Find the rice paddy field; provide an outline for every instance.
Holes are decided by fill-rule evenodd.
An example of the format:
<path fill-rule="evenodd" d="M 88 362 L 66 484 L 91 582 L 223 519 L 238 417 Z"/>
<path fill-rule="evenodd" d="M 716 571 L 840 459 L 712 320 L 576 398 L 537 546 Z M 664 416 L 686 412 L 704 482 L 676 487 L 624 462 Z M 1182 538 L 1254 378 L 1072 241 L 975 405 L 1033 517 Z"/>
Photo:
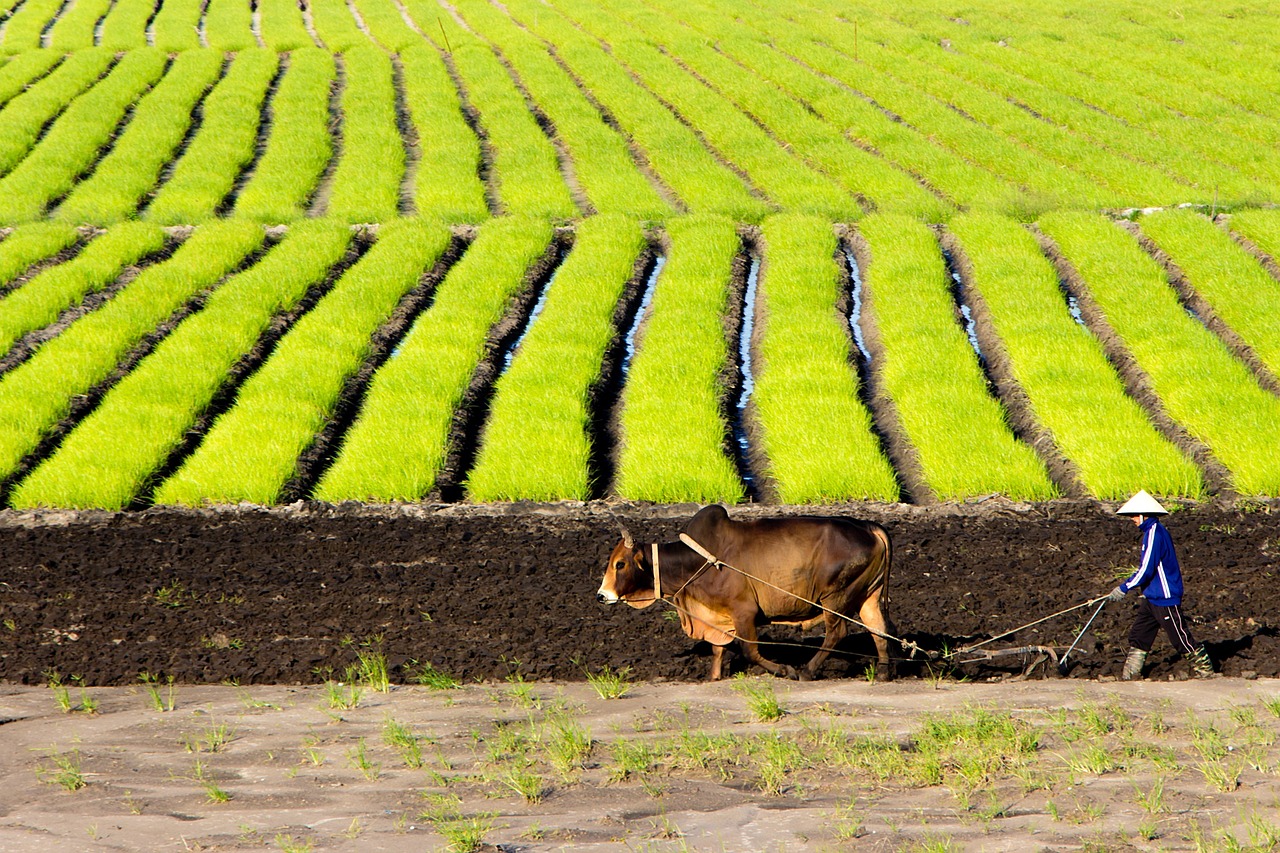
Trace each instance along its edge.
<path fill-rule="evenodd" d="M 1280 209 L 1280 14 L 1268 4 L 1026 3 L 1011 17 L 1000 3 L 672 2 L 350 0 L 0 0 L 0 495 L 6 507 L 101 509 L 297 502 L 711 501 L 801 504 L 1122 498 L 1142 487 L 1173 502 L 1280 497 Z"/>

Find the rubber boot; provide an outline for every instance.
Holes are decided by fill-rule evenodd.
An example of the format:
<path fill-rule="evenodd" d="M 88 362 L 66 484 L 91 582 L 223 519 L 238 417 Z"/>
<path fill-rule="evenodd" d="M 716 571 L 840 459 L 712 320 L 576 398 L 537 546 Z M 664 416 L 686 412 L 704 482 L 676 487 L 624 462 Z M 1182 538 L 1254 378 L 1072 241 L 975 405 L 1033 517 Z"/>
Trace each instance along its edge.
<path fill-rule="evenodd" d="M 1215 678 L 1217 674 L 1214 669 L 1212 662 L 1204 646 L 1202 644 L 1191 654 L 1189 658 L 1195 678 Z"/>
<path fill-rule="evenodd" d="M 1148 652 L 1135 648 L 1131 648 L 1125 661 L 1121 676 L 1122 680 L 1127 681 L 1141 679 L 1142 675 L 1142 669 L 1146 659 Z"/>

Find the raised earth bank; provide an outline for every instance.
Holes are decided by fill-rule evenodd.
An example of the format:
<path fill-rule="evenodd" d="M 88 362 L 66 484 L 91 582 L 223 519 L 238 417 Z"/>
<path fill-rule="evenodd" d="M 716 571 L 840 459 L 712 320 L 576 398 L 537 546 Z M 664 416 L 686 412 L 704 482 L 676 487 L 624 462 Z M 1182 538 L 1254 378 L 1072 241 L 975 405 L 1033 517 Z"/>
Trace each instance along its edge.
<path fill-rule="evenodd" d="M 708 671 L 709 648 L 689 641 L 659 605 L 643 611 L 597 604 L 595 592 L 620 520 L 643 542 L 672 539 L 697 507 L 592 503 L 557 505 L 363 507 L 298 504 L 285 509 L 155 510 L 133 513 L 0 512 L 0 680 L 39 684 L 51 670 L 95 684 L 133 684 L 143 671 L 187 682 L 308 683 L 340 675 L 366 647 L 380 647 L 393 667 L 393 678 L 408 679 L 416 661 L 463 679 L 501 679 L 518 670 L 526 679 L 577 680 L 602 666 L 631 667 L 633 678 L 702 679 Z M 820 513 L 870 518 L 887 524 L 894 542 L 889 613 L 895 632 L 927 649 L 954 648 L 1025 624 L 1107 592 L 1138 557 L 1137 531 L 1108 507 L 1088 501 L 1025 505 L 994 500 L 959 507 L 827 506 Z M 1167 519 L 1184 567 L 1192 627 L 1227 675 L 1280 675 L 1280 503 L 1206 506 L 1178 510 Z M 1132 598 L 1106 608 L 1082 642 L 1082 654 L 1070 677 L 1118 675 L 1134 603 Z M 1035 643 L 1068 645 L 1089 615 L 1085 608 L 992 644 L 996 648 Z M 825 677 L 863 676 L 872 645 L 859 630 L 824 669 Z M 1161 636 L 1149 663 L 1152 678 L 1182 677 L 1187 669 Z M 970 665 L 953 674 L 974 677 L 1020 673 L 1021 661 L 1010 657 L 999 667 Z M 817 644 L 818 635 L 771 628 L 764 639 Z M 899 675 L 932 677 L 943 670 L 908 661 L 898 665 Z M 764 647 L 765 654 L 780 659 L 807 658 L 807 649 Z M 735 517 L 791 512 L 780 508 L 733 509 Z"/>

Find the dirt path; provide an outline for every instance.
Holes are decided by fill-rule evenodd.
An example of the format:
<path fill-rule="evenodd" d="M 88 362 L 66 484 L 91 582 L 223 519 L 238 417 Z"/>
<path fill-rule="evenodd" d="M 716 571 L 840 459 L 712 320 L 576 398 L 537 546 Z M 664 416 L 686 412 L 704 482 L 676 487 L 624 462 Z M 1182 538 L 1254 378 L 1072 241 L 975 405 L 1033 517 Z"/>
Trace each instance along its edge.
<path fill-rule="evenodd" d="M 438 691 L 416 686 L 362 694 L 354 708 L 334 708 L 328 693 L 350 698 L 349 687 L 177 686 L 171 711 L 157 711 L 143 686 L 87 689 L 97 713 L 62 712 L 50 688 L 0 687 L 0 850 L 440 850 L 472 827 L 490 850 L 660 851 L 939 850 L 1232 850 L 1226 835 L 1262 850 L 1279 839 L 1280 683 L 1273 680 L 1119 684 L 1055 681 L 966 683 L 832 681 L 801 684 L 753 678 L 716 684 L 637 682 L 623 699 L 603 700 L 587 684 L 508 681 Z M 750 709 L 750 691 L 785 711 L 776 722 L 760 722 Z M 386 743 L 389 721 L 404 727 L 421 757 Z M 63 757 L 65 781 L 85 783 L 76 791 L 58 784 L 55 756 Z M 77 707 L 85 695 L 72 685 L 67 699 Z"/>

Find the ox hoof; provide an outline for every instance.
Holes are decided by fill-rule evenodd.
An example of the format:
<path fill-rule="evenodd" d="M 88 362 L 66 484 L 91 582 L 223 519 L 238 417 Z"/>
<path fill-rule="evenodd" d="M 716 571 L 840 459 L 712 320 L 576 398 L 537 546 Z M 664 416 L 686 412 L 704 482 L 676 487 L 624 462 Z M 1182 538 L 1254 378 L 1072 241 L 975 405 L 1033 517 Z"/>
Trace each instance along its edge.
<path fill-rule="evenodd" d="M 806 682 L 815 680 L 815 674 L 807 669 L 800 669 L 797 675 L 798 681 Z"/>
<path fill-rule="evenodd" d="M 875 675 L 875 682 L 880 683 L 890 682 L 894 680 L 894 674 L 891 668 L 887 665 L 882 665 L 877 667 Z"/>
<path fill-rule="evenodd" d="M 800 680 L 800 674 L 795 668 L 789 665 L 784 665 L 780 674 L 784 677 L 791 680 Z"/>

